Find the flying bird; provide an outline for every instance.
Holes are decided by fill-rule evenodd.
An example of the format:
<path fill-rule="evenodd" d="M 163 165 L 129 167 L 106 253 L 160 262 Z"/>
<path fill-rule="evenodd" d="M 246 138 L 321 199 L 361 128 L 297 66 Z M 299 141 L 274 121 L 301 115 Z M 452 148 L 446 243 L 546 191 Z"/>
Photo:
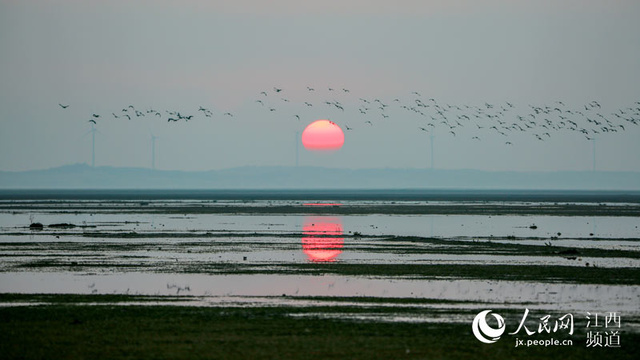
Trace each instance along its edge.
<path fill-rule="evenodd" d="M 94 124 L 97 124 L 95 120 L 91 119 L 87 122 L 90 122 Z"/>
<path fill-rule="evenodd" d="M 59 103 L 59 106 L 64 109 L 68 108 L 70 106 L 68 105 L 63 105 Z"/>

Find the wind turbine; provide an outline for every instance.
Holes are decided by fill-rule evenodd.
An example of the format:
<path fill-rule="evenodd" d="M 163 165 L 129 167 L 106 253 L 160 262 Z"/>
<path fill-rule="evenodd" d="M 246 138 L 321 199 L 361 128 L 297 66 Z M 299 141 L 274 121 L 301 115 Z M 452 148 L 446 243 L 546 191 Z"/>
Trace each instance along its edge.
<path fill-rule="evenodd" d="M 431 165 L 431 169 L 434 169 L 434 136 L 432 133 L 430 136 L 430 147 Z"/>
<path fill-rule="evenodd" d="M 151 161 L 151 166 L 152 170 L 155 170 L 155 142 L 158 137 L 156 136 L 152 133 L 151 136 L 151 150 L 152 154 Z"/>
<path fill-rule="evenodd" d="M 300 132 L 298 131 L 296 131 L 295 136 L 295 166 L 298 167 L 299 165 L 299 144 L 301 140 L 300 139 Z"/>
<path fill-rule="evenodd" d="M 91 124 L 91 129 L 83 135 L 83 137 L 91 133 L 92 137 L 92 154 L 91 167 L 95 167 L 95 135 L 96 133 L 100 133 L 95 127 L 93 121 Z"/>
<path fill-rule="evenodd" d="M 593 146 L 592 163 L 592 171 L 595 172 L 596 170 L 596 141 L 595 137 L 593 138 L 592 139 Z"/>

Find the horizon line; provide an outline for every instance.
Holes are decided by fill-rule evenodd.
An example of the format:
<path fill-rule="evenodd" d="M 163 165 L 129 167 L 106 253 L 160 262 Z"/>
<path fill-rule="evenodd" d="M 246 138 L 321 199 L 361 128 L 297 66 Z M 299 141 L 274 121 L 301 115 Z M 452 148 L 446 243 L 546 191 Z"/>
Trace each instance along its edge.
<path fill-rule="evenodd" d="M 24 170 L 8 170 L 0 169 L 0 173 L 21 173 L 39 171 L 48 171 L 67 167 L 82 166 L 91 169 L 116 169 L 143 170 L 153 172 L 172 172 L 195 173 L 200 173 L 231 170 L 249 168 L 279 168 L 302 169 L 320 169 L 335 170 L 358 171 L 378 170 L 397 171 L 423 171 L 427 172 L 448 171 L 474 171 L 492 173 L 557 173 L 561 172 L 570 173 L 640 173 L 640 171 L 634 170 L 592 170 L 588 169 L 580 170 L 491 170 L 471 168 L 438 168 L 400 167 L 358 168 L 333 167 L 306 165 L 301 166 L 283 165 L 244 165 L 219 169 L 197 170 L 162 169 L 147 167 L 123 166 L 104 165 L 100 166 L 92 166 L 86 163 L 76 163 L 54 166 L 48 168 L 44 168 Z"/>

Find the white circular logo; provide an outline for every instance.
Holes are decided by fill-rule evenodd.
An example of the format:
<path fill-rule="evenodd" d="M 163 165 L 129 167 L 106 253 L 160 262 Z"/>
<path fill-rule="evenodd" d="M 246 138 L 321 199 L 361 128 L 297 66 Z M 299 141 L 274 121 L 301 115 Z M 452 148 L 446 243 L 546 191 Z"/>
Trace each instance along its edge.
<path fill-rule="evenodd" d="M 498 323 L 498 328 L 494 329 L 487 324 L 486 317 L 492 310 L 485 310 L 476 315 L 473 321 L 472 325 L 472 329 L 473 333 L 478 340 L 484 343 L 490 344 L 496 342 L 505 331 L 505 323 L 503 318 L 499 315 L 494 313 L 492 314 Z"/>

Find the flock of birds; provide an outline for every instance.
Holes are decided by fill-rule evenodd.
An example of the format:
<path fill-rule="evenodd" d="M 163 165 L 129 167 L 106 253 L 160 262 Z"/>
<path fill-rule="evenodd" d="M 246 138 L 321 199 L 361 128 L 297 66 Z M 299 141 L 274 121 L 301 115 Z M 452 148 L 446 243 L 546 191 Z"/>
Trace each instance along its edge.
<path fill-rule="evenodd" d="M 489 133 L 503 137 L 506 145 L 513 145 L 510 135 L 518 133 L 529 134 L 542 142 L 561 132 L 572 132 L 590 140 L 602 135 L 626 131 L 630 127 L 640 125 L 640 101 L 614 111 L 606 111 L 598 101 L 592 101 L 573 108 L 560 101 L 542 105 L 528 104 L 523 110 L 511 102 L 455 105 L 437 102 L 435 98 L 426 98 L 416 91 L 412 92 L 408 98 L 396 98 L 388 100 L 376 98 L 370 99 L 353 96 L 348 88 L 331 88 L 317 90 L 312 86 L 292 94 L 299 98 L 300 93 L 306 99 L 293 101 L 282 88 L 273 87 L 273 89 L 258 93 L 253 101 L 256 111 L 263 111 L 271 115 L 300 122 L 304 119 L 315 120 L 308 113 L 323 114 L 335 122 L 342 123 L 346 131 L 354 131 L 392 121 L 396 123 L 415 127 L 415 131 L 431 135 L 437 133 L 458 137 L 465 133 L 472 141 L 480 141 Z M 152 117 L 172 123 L 187 122 L 199 117 L 210 118 L 234 118 L 235 114 L 201 106 L 189 114 L 168 110 L 161 111 L 151 108 L 144 110 L 130 105 L 110 114 L 112 118 L 132 120 L 143 117 Z M 106 118 L 101 114 L 93 113 L 88 121 L 94 125 Z M 69 105 L 58 104 L 63 109 L 67 109 Z M 474 131 L 462 131 L 469 128 Z M 343 121 L 333 119 L 348 119 Z"/>
<path fill-rule="evenodd" d="M 149 116 L 152 117 L 163 118 L 164 115 L 168 122 L 177 122 L 181 120 L 187 121 L 193 119 L 195 115 L 186 115 L 182 114 L 178 111 L 173 111 L 165 110 L 165 115 L 161 112 L 152 108 L 145 110 L 136 109 L 133 105 L 129 105 L 123 108 L 118 113 L 114 112 L 111 113 L 114 119 L 126 118 L 126 119 L 131 120 L 137 118 Z M 93 113 L 88 121 L 97 126 L 97 121 L 102 120 L 104 117 L 100 114 Z M 203 113 L 205 117 L 213 117 L 213 112 L 209 109 L 201 107 L 197 110 Z M 67 109 L 70 105 L 64 105 L 59 102 L 59 106 L 63 109 Z M 222 115 L 233 117 L 233 114 L 227 112 Z"/>

